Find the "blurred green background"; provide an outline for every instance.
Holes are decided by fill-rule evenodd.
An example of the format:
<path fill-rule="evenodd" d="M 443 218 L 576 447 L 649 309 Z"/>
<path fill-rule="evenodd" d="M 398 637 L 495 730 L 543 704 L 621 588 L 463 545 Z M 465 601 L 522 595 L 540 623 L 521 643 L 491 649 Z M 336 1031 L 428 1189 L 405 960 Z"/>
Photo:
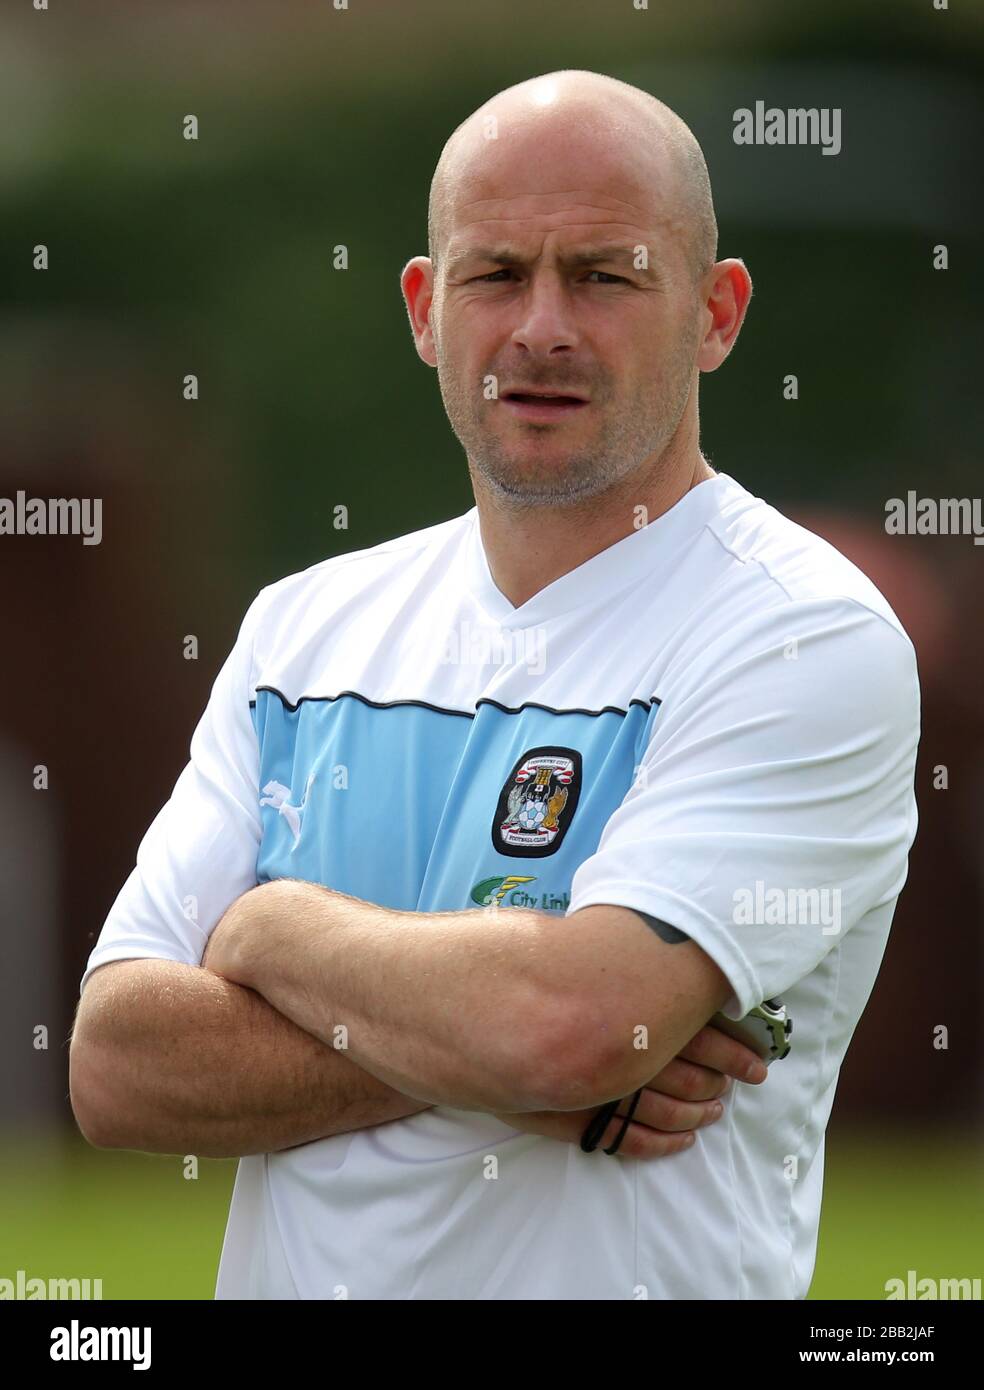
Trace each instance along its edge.
<path fill-rule="evenodd" d="M 980 1046 L 984 791 L 984 553 L 965 538 L 885 537 L 886 498 L 979 494 L 984 395 L 979 387 L 983 5 L 921 1 L 660 0 L 641 10 L 628 0 L 351 1 L 346 11 L 326 3 L 171 3 L 150 8 L 108 3 L 0 9 L 0 226 L 0 493 L 103 497 L 104 543 L 5 537 L 0 552 L 8 678 L 0 684 L 0 1006 L 0 1272 L 103 1277 L 106 1296 L 210 1297 L 234 1165 L 203 1161 L 197 1182 L 184 1181 L 179 1160 L 92 1151 L 72 1137 L 65 1045 L 86 958 L 147 826 L 185 763 L 190 734 L 248 603 L 262 584 L 335 553 L 356 549 L 460 513 L 472 504 L 464 460 L 443 413 L 435 376 L 415 358 L 397 281 L 404 262 L 425 250 L 428 179 L 450 130 L 493 92 L 542 71 L 587 66 L 660 95 L 690 123 L 707 153 L 721 233 L 719 255 L 742 255 L 756 284 L 750 315 L 733 359 L 701 387 L 703 447 L 715 465 L 838 545 L 882 587 L 918 647 L 925 713 L 919 771 L 920 829 L 882 973 L 843 1070 L 828 1139 L 826 1192 L 813 1297 L 881 1297 L 887 1277 L 981 1275 L 984 1081 Z M 841 106 L 843 150 L 735 147 L 731 113 L 760 99 L 777 106 Z M 22 794 L 39 761 L 53 770 L 46 797 Z M 785 374 L 799 375 L 800 400 L 783 400 Z M 31 268 L 36 244 L 49 246 L 49 271 Z M 185 374 L 199 376 L 199 400 L 182 399 Z M 183 660 L 184 635 L 199 637 L 199 660 Z M 348 507 L 349 530 L 332 529 L 336 504 Z M 951 769 L 950 790 L 933 790 L 938 765 Z M 931 1046 L 938 1023 L 951 1033 L 947 1052 Z M 933 270 L 933 247 L 943 243 L 951 268 Z M 199 119 L 198 141 L 181 138 L 187 114 Z M 348 247 L 349 269 L 332 269 L 335 246 Z M 31 1045 L 38 1022 L 50 1029 L 48 1049 Z"/>
<path fill-rule="evenodd" d="M 103 1298 L 212 1299 L 236 1161 L 199 1160 L 198 1179 L 186 1180 L 181 1158 L 96 1151 L 78 1142 L 57 1146 L 19 1146 L 0 1155 L 0 1246 L 6 1278 L 19 1268 L 38 1277 L 101 1278 Z M 809 1299 L 884 1299 L 888 1279 L 906 1279 L 908 1269 L 936 1279 L 981 1277 L 981 1251 L 984 1246 L 984 1177 L 979 1146 L 957 1136 L 919 1136 L 904 1128 L 894 1133 L 828 1135 L 825 1190 L 816 1268 Z"/>

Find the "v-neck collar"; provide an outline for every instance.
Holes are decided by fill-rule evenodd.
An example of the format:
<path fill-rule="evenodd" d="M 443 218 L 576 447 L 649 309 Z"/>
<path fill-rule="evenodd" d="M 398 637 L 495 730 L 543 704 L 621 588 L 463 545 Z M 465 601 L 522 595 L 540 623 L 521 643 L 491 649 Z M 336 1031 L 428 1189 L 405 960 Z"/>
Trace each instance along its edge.
<path fill-rule="evenodd" d="M 488 617 L 500 626 L 524 628 L 561 615 L 591 601 L 601 601 L 640 579 L 643 573 L 658 582 L 660 570 L 681 547 L 693 540 L 713 514 L 720 510 L 728 493 L 745 491 L 728 474 L 720 473 L 689 490 L 675 505 L 648 524 L 622 538 L 544 587 L 516 608 L 494 583 L 481 537 L 477 505 L 467 514 L 470 523 L 466 540 L 465 563 L 468 587 Z"/>

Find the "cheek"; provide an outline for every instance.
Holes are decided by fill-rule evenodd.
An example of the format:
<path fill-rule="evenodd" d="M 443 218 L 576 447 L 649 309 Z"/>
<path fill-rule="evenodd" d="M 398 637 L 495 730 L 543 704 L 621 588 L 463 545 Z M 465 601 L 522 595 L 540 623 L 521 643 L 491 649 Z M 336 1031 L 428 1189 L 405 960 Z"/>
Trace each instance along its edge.
<path fill-rule="evenodd" d="M 464 301 L 457 301 L 446 307 L 439 321 L 439 336 L 445 355 L 459 373 L 473 365 L 487 361 L 495 343 L 495 327 L 492 316 L 485 307 Z"/>
<path fill-rule="evenodd" d="M 692 315 L 666 312 L 649 318 L 642 331 L 630 340 L 626 339 L 624 349 L 626 356 L 634 354 L 632 369 L 636 377 L 644 382 L 662 380 L 675 375 L 683 361 L 693 355 L 695 348 L 695 328 Z"/>
<path fill-rule="evenodd" d="M 644 377 L 665 355 L 676 329 L 663 304 L 656 313 L 645 303 L 637 302 L 630 305 L 622 305 L 620 313 L 599 313 L 586 315 L 582 323 L 583 341 L 586 352 L 597 359 L 601 365 L 633 377 Z"/>

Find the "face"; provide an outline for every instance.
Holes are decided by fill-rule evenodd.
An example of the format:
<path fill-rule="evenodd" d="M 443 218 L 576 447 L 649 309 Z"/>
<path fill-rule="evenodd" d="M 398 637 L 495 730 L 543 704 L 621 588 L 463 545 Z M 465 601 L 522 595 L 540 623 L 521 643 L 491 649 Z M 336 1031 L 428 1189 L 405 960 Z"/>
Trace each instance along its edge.
<path fill-rule="evenodd" d="M 673 180 L 652 154 L 628 158 L 605 131 L 591 133 L 570 120 L 483 145 L 455 177 L 443 249 L 433 281 L 430 327 L 444 405 L 471 466 L 500 498 L 518 506 L 571 503 L 598 496 L 658 459 L 678 430 L 696 378 L 695 360 L 700 333 L 700 303 L 692 275 L 685 228 L 674 214 Z"/>

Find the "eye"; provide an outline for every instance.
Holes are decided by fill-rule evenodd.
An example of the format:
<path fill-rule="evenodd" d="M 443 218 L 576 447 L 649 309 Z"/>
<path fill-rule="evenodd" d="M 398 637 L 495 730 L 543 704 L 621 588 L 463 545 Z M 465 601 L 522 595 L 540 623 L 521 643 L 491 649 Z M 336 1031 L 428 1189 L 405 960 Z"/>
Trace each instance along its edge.
<path fill-rule="evenodd" d="M 494 282 L 497 276 L 508 275 L 512 273 L 507 267 L 502 269 L 472 278 L 478 282 Z"/>
<path fill-rule="evenodd" d="M 628 281 L 623 277 L 600 271 L 589 272 L 589 277 L 593 275 L 604 276 L 604 283 L 628 283 Z"/>

